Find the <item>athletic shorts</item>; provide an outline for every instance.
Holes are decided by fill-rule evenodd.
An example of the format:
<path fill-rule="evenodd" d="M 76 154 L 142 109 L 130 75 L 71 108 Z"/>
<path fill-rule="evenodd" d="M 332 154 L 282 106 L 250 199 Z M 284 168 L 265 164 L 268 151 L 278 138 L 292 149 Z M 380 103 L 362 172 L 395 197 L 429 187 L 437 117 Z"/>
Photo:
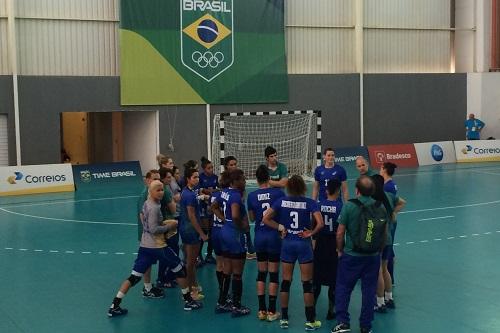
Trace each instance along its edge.
<path fill-rule="evenodd" d="M 294 263 L 297 261 L 302 264 L 313 262 L 313 253 L 311 241 L 307 239 L 301 240 L 288 240 L 285 238 L 282 243 L 281 256 L 281 261 L 287 263 Z"/>
<path fill-rule="evenodd" d="M 244 233 L 241 232 L 232 226 L 224 225 L 221 231 L 222 235 L 222 248 L 224 253 L 228 255 L 238 255 L 244 253 L 246 253 Z"/>
<path fill-rule="evenodd" d="M 182 262 L 179 258 L 169 247 L 159 248 L 150 248 L 140 247 L 138 253 L 137 257 L 134 264 L 133 271 L 144 274 L 150 267 L 158 261 L 168 267 L 172 269 L 176 268 Z"/>
<path fill-rule="evenodd" d="M 181 228 L 180 231 L 180 236 L 183 244 L 190 245 L 194 245 L 200 243 L 201 241 L 199 234 L 193 229 L 195 228 Z"/>
<path fill-rule="evenodd" d="M 213 250 L 216 256 L 222 256 L 223 254 L 223 246 L 222 231 L 222 227 L 213 227 L 210 234 Z"/>
<path fill-rule="evenodd" d="M 281 251 L 281 245 L 282 241 L 277 231 L 256 231 L 255 234 L 254 243 L 255 251 L 259 253 L 276 254 L 280 255 Z"/>

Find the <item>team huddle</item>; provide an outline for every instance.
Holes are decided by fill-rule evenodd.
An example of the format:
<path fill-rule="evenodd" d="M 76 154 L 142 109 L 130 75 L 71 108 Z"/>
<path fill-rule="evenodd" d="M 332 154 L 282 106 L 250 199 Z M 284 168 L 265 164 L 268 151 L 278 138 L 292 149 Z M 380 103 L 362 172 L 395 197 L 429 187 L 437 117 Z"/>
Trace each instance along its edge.
<path fill-rule="evenodd" d="M 215 314 L 230 313 L 233 318 L 250 314 L 250 309 L 242 304 L 243 286 L 242 278 L 246 260 L 256 257 L 258 271 L 257 275 L 258 319 L 271 322 L 279 319 L 279 327 L 286 329 L 289 325 L 289 296 L 295 263 L 299 264 L 306 318 L 305 330 L 315 330 L 321 327 L 321 322 L 317 320 L 315 307 L 323 285 L 328 287 L 328 320 L 336 318 L 338 322 L 331 332 L 350 332 L 349 299 L 357 281 L 361 278 L 363 295 L 360 323 L 361 333 L 370 332 L 375 311 L 383 312 L 396 307 L 392 295 L 394 254 L 393 243 L 396 226 L 396 216 L 406 202 L 396 194 L 397 188 L 391 178 L 396 166 L 390 162 L 383 165 L 379 175 L 370 170 L 365 159 L 359 156 L 356 165 L 361 174 L 356 183 L 357 198 L 349 200 L 346 170 L 336 163 L 333 149 L 327 148 L 324 152 L 324 164 L 315 168 L 312 198 L 306 197 L 307 187 L 302 177 L 297 175 L 289 177 L 286 165 L 277 161 L 277 150 L 268 146 L 264 152 L 266 164 L 260 165 L 254 173 L 259 187 L 246 195 L 246 179 L 243 171 L 238 168 L 236 158 L 228 155 L 224 160 L 224 172 L 217 177 L 211 162 L 202 157 L 200 171 L 196 161 L 187 161 L 183 178 L 171 158 L 162 156 L 159 160 L 160 170 L 150 170 L 146 175 L 146 188 L 138 201 L 139 249 L 131 274 L 122 284 L 108 311 L 110 317 L 125 315 L 128 311 L 120 306 L 124 295 L 143 278 L 143 297 L 159 298 L 164 296 L 163 288 L 178 285 L 182 292 L 186 312 L 202 308 L 203 290 L 196 279 L 196 269 L 200 262 L 215 262 L 219 294 L 215 306 Z M 158 261 L 158 278 L 155 287 L 151 281 L 151 267 Z M 203 242 L 207 242 L 207 256 L 203 259 L 202 252 Z M 179 235 L 182 242 L 183 261 L 179 257 Z M 280 310 L 277 309 L 278 288 L 280 292 Z M 254 226 L 253 242 L 250 226 L 253 222 Z"/>

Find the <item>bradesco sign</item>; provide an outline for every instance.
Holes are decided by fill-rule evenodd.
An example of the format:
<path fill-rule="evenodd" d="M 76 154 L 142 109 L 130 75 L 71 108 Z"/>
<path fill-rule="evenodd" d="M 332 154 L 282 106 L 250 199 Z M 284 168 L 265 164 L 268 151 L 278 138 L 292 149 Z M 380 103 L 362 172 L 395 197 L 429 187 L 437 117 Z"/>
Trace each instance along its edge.
<path fill-rule="evenodd" d="M 0 196 L 32 194 L 39 193 L 62 192 L 74 191 L 74 186 L 72 169 L 70 164 L 53 164 L 49 165 L 36 165 L 13 167 L 0 167 Z"/>
<path fill-rule="evenodd" d="M 457 162 L 479 162 L 500 161 L 500 140 L 475 140 L 471 141 L 454 141 Z"/>
<path fill-rule="evenodd" d="M 398 144 L 396 145 L 380 145 L 368 146 L 369 155 L 371 164 L 373 168 L 379 168 L 383 163 L 387 162 L 391 162 L 401 167 L 417 167 L 418 165 L 417 155 L 413 144 Z"/>

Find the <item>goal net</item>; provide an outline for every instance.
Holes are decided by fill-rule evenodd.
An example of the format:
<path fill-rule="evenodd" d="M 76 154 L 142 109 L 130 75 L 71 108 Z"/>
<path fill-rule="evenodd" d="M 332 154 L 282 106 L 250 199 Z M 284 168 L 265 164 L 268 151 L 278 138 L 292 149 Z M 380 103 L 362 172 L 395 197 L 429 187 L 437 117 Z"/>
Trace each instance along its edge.
<path fill-rule="evenodd" d="M 266 163 L 264 153 L 266 146 L 272 146 L 277 150 L 278 160 L 287 165 L 289 175 L 301 175 L 307 179 L 312 178 L 315 167 L 321 163 L 321 111 L 302 111 L 251 112 L 222 114 L 215 115 L 213 124 L 212 157 L 215 169 L 223 171 L 223 159 L 227 156 L 235 156 L 238 161 L 238 167 L 244 171 L 247 179 L 255 180 L 255 171 L 259 165 Z"/>

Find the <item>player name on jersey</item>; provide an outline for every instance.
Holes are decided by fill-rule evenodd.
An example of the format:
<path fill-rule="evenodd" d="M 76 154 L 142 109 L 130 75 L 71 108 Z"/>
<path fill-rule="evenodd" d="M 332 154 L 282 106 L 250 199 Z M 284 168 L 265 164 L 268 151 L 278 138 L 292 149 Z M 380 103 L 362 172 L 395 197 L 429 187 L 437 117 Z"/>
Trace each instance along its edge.
<path fill-rule="evenodd" d="M 322 204 L 321 208 L 321 212 L 334 213 L 336 213 L 337 207 L 333 206 L 323 206 Z"/>
<path fill-rule="evenodd" d="M 270 197 L 270 193 L 264 193 L 262 194 L 258 194 L 257 197 L 258 201 L 263 201 L 272 199 Z"/>
<path fill-rule="evenodd" d="M 281 207 L 287 208 L 302 209 L 306 209 L 306 202 L 302 202 L 286 201 L 282 201 Z"/>

